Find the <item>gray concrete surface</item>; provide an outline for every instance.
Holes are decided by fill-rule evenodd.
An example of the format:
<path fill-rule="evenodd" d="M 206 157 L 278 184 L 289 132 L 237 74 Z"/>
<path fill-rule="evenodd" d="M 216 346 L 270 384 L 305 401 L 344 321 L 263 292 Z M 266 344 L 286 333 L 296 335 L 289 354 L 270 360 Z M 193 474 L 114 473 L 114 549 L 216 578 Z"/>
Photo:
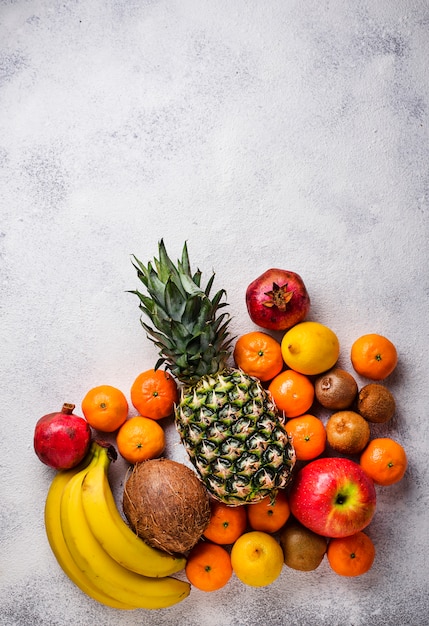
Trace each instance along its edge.
<path fill-rule="evenodd" d="M 195 0 L 94 0 L 88 1 L 0 1 L 0 298 L 2 359 L 0 425 L 2 487 L 0 593 L 1 626 L 133 626 L 147 624 L 154 626 L 295 626 L 422 626 L 428 623 L 428 418 L 428 108 L 429 8 L 424 0 L 388 2 Z M 88 388 L 105 383 L 120 387 L 129 398 L 130 385 L 138 373 L 153 366 L 157 355 L 140 327 L 136 299 L 125 291 L 138 287 L 130 259 L 132 252 L 145 261 L 152 257 L 162 236 L 174 257 L 187 239 L 192 263 L 208 275 L 215 269 L 217 286 L 227 288 L 234 335 L 254 330 L 244 304 L 246 285 L 271 266 L 297 271 L 304 278 L 312 299 L 311 317 L 333 328 L 341 341 L 340 364 L 350 370 L 349 351 L 353 340 L 368 331 L 387 335 L 398 346 L 399 366 L 387 382 L 397 401 L 397 414 L 390 424 L 373 431 L 399 439 L 409 455 L 409 469 L 401 484 L 378 490 L 378 510 L 368 530 L 377 548 L 376 563 L 366 576 L 356 579 L 338 578 L 325 562 L 313 573 L 299 573 L 285 568 L 280 578 L 268 588 L 251 589 L 234 578 L 223 590 L 208 595 L 194 590 L 186 601 L 166 611 L 122 613 L 98 605 L 84 595 L 63 575 L 50 551 L 44 531 L 43 504 L 54 472 L 40 463 L 32 451 L 33 428 L 40 415 L 59 409 L 65 400 L 79 405 Z M 168 455 L 181 459 L 184 454 L 170 423 Z M 126 467 L 119 462 L 111 474 L 119 494 Z"/>

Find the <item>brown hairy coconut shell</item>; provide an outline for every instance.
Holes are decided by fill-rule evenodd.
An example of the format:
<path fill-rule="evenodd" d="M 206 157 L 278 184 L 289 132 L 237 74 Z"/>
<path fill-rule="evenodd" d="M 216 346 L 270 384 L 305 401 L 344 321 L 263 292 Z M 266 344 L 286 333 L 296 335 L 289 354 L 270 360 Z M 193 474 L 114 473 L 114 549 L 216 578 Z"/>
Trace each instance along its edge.
<path fill-rule="evenodd" d="M 183 554 L 192 548 L 200 539 L 210 520 L 210 502 L 207 490 L 194 472 L 183 464 L 164 458 L 159 458 L 135 464 L 132 472 L 125 484 L 123 496 L 123 510 L 134 532 L 150 545 L 171 554 Z"/>

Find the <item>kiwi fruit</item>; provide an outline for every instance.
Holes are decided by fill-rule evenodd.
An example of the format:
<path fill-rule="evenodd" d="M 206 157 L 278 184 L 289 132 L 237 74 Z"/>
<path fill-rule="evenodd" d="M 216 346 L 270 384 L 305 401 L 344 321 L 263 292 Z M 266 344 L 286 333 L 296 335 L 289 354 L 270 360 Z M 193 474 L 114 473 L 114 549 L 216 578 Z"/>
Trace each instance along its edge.
<path fill-rule="evenodd" d="M 391 392 L 383 385 L 375 383 L 370 383 L 365 386 L 359 391 L 357 403 L 357 411 L 368 421 L 374 423 L 384 423 L 389 421 L 394 415 L 396 408 L 396 402 Z"/>
<path fill-rule="evenodd" d="M 285 565 L 293 569 L 303 571 L 311 571 L 316 569 L 322 561 L 327 549 L 327 541 L 324 537 L 313 532 L 294 520 L 283 528 L 280 534 L 279 539 L 283 552 Z"/>
<path fill-rule="evenodd" d="M 353 455 L 357 454 L 365 448 L 370 438 L 370 428 L 368 423 L 359 413 L 348 410 L 335 412 L 330 416 L 326 424 L 327 441 L 331 448 L 343 454 Z"/>
<path fill-rule="evenodd" d="M 321 375 L 315 381 L 315 395 L 319 403 L 325 408 L 332 410 L 340 410 L 349 408 L 353 404 L 358 392 L 358 386 L 356 381 L 350 373 L 340 368 L 336 367 Z"/>

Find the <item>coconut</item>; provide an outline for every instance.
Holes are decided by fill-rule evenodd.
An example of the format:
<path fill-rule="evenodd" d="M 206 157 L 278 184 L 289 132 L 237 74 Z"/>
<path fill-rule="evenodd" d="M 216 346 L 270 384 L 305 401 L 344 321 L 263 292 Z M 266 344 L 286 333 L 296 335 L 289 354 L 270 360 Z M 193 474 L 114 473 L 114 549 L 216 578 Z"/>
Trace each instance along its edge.
<path fill-rule="evenodd" d="M 210 502 L 208 492 L 193 470 L 183 464 L 163 458 L 136 463 L 125 484 L 123 496 L 123 509 L 128 522 L 135 533 L 151 546 L 158 548 L 170 554 L 183 554 L 192 548 L 200 539 L 210 520 Z"/>

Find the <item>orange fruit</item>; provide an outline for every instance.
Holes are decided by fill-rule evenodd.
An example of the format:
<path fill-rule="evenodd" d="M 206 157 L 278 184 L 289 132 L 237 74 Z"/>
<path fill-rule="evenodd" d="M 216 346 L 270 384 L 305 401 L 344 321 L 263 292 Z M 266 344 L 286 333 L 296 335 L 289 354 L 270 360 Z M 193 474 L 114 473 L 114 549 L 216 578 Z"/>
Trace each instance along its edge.
<path fill-rule="evenodd" d="M 92 388 L 88 391 L 82 401 L 82 411 L 88 423 L 94 428 L 103 432 L 114 432 L 124 423 L 128 415 L 128 403 L 126 398 L 122 391 L 110 385 L 103 385 Z"/>
<path fill-rule="evenodd" d="M 247 504 L 247 514 L 250 526 L 253 530 L 262 531 L 270 533 L 274 533 L 281 529 L 288 519 L 290 515 L 290 510 L 286 494 L 283 490 L 279 490 L 272 499 L 269 495 L 255 504 Z"/>
<path fill-rule="evenodd" d="M 118 450 L 122 457 L 132 464 L 150 459 L 159 457 L 165 449 L 166 442 L 164 430 L 157 422 L 149 418 L 138 416 L 134 416 L 127 420 L 120 428 L 116 436 L 116 442 Z"/>
<path fill-rule="evenodd" d="M 185 568 L 185 572 L 189 582 L 197 588 L 203 591 L 209 592 L 217 590 L 226 585 L 232 575 L 232 568 L 230 554 L 226 549 L 219 545 L 208 542 L 200 542 L 190 551 Z"/>
<path fill-rule="evenodd" d="M 265 332 L 254 331 L 241 336 L 236 342 L 233 355 L 237 367 L 243 370 L 246 374 L 257 377 L 260 381 L 268 381 L 275 377 L 283 368 L 283 360 L 280 343 Z"/>
<path fill-rule="evenodd" d="M 166 371 L 159 369 L 151 369 L 139 374 L 133 383 L 131 389 L 131 400 L 133 405 L 141 415 L 153 419 L 158 420 L 169 416 L 173 413 L 175 404 L 178 402 L 178 390 L 176 382 L 172 376 Z"/>
<path fill-rule="evenodd" d="M 353 367 L 358 374 L 372 380 L 383 380 L 392 373 L 397 364 L 398 358 L 396 348 L 392 342 L 384 336 L 375 333 L 371 333 L 362 336 L 353 343 L 351 350 L 351 360 Z"/>
<path fill-rule="evenodd" d="M 287 369 L 276 376 L 271 382 L 268 388 L 272 395 L 275 403 L 280 411 L 283 411 L 286 417 L 296 417 L 302 415 L 308 411 L 313 403 L 315 391 L 312 383 L 307 376 L 291 369 Z"/>
<path fill-rule="evenodd" d="M 301 461 L 312 460 L 324 452 L 326 446 L 327 434 L 323 422 L 318 418 L 310 414 L 304 414 L 304 415 L 290 419 L 286 424 L 285 428 L 292 441 L 295 451 L 297 460 Z"/>
<path fill-rule="evenodd" d="M 335 538 L 330 540 L 327 551 L 327 557 L 330 565 L 334 572 L 342 576 L 354 577 L 364 574 L 371 568 L 375 558 L 375 547 L 370 537 L 361 531 L 345 538 Z"/>
<path fill-rule="evenodd" d="M 401 480 L 405 473 L 408 464 L 406 452 L 400 444 L 389 437 L 372 439 L 363 452 L 360 458 L 360 465 L 376 484 L 384 486 L 389 486 Z"/>
<path fill-rule="evenodd" d="M 245 506 L 241 506 L 233 507 L 219 501 L 211 501 L 211 515 L 209 523 L 204 532 L 204 537 L 217 544 L 224 545 L 233 544 L 239 536 L 243 534 L 247 526 L 247 515 Z"/>

